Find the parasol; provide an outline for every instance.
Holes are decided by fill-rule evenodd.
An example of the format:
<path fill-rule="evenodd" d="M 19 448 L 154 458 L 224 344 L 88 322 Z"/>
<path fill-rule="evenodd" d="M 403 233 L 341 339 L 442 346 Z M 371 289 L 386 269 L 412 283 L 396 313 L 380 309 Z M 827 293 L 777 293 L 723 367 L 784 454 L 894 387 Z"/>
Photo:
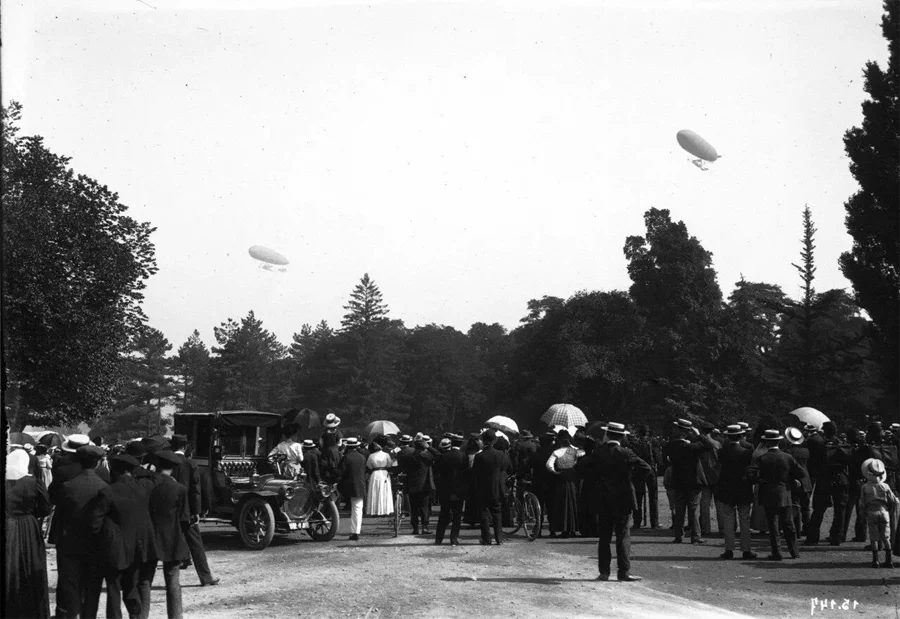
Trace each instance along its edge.
<path fill-rule="evenodd" d="M 321 428 L 322 425 L 319 414 L 307 407 L 302 409 L 291 409 L 283 414 L 283 421 L 284 425 L 293 425 L 298 426 L 300 430 L 307 430 Z"/>
<path fill-rule="evenodd" d="M 364 430 L 363 434 L 370 440 L 374 437 L 380 435 L 386 436 L 401 433 L 397 425 L 390 421 L 384 420 L 377 420 L 368 424 Z"/>
<path fill-rule="evenodd" d="M 9 436 L 9 444 L 22 445 L 29 444 L 36 445 L 37 443 L 36 439 L 31 435 L 27 433 L 21 432 L 12 432 Z"/>
<path fill-rule="evenodd" d="M 516 422 L 508 417 L 498 415 L 491 418 L 486 421 L 486 427 L 514 434 L 519 434 L 520 431 Z"/>
<path fill-rule="evenodd" d="M 48 448 L 55 447 L 60 447 L 64 439 L 59 434 L 52 431 L 45 431 L 35 435 L 35 437 L 39 443 L 48 447 Z"/>
<path fill-rule="evenodd" d="M 790 412 L 788 416 L 793 416 L 800 420 L 804 424 L 810 424 L 816 426 L 817 429 L 821 429 L 824 423 L 831 420 L 823 413 L 811 407 L 802 407 Z"/>
<path fill-rule="evenodd" d="M 588 422 L 586 417 L 582 411 L 574 405 L 561 403 L 552 405 L 540 418 L 541 421 L 551 426 L 560 425 L 568 428 L 574 426 L 586 426 Z"/>

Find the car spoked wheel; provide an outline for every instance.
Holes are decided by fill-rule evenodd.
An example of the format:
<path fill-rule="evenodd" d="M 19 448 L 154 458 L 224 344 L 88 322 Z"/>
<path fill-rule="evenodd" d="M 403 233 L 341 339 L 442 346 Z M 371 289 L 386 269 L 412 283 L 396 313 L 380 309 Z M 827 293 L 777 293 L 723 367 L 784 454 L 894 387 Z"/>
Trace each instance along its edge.
<path fill-rule="evenodd" d="M 245 503 L 241 509 L 239 517 L 238 527 L 241 540 L 245 547 L 252 550 L 262 550 L 270 544 L 274 536 L 275 530 L 275 521 L 273 509 L 269 503 L 260 498 L 252 498 Z"/>
<path fill-rule="evenodd" d="M 337 506 L 333 500 L 327 500 L 320 504 L 318 508 L 313 511 L 308 521 L 309 525 L 308 533 L 315 541 L 330 541 L 336 535 L 340 522 L 340 518 Z"/>

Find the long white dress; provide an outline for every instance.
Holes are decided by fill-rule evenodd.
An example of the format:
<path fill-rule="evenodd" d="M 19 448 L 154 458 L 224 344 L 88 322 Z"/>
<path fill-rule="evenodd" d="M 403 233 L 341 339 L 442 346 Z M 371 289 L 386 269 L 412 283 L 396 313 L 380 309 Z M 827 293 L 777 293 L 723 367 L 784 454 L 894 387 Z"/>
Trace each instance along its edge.
<path fill-rule="evenodd" d="M 367 468 L 372 471 L 369 479 L 366 499 L 365 514 L 377 516 L 389 515 L 393 513 L 393 493 L 389 474 L 387 469 L 391 466 L 392 462 L 390 455 L 383 451 L 379 451 L 370 455 L 367 461 Z"/>

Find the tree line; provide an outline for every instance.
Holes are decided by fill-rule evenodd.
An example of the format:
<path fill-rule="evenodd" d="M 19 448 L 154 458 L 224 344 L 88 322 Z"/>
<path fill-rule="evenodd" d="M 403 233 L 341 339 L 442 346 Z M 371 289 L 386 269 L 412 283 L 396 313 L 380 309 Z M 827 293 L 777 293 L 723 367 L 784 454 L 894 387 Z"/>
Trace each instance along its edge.
<path fill-rule="evenodd" d="M 886 67 L 870 61 L 864 71 L 863 123 L 845 132 L 843 144 L 860 189 L 845 202 L 846 225 L 853 244 L 839 259 L 853 290 L 815 290 L 815 228 L 809 208 L 803 211 L 798 275 L 803 293 L 796 299 L 769 283 L 740 280 L 724 299 L 709 251 L 664 209 L 648 209 L 643 234 L 626 238 L 624 248 L 631 284 L 628 291 L 581 291 L 566 299 L 548 296 L 529 301 L 517 328 L 478 322 L 465 331 L 437 324 L 409 327 L 392 316 L 375 282 L 366 274 L 350 294 L 341 325 L 303 325 L 286 347 L 250 312 L 239 320 L 228 319 L 215 328 L 210 346 L 195 332 L 175 352 L 163 333 L 149 326 L 141 307 L 143 288 L 157 269 L 151 224 L 133 220 L 113 190 L 69 168 L 69 158 L 49 152 L 40 136 L 19 136 L 20 105 L 14 102 L 2 109 L 2 318 L 4 423 L 15 431 L 27 425 L 70 426 L 87 421 L 97 428 L 162 431 L 161 405 L 170 402 L 187 411 L 238 408 L 273 410 L 306 407 L 339 414 L 350 427 L 381 418 L 432 431 L 477 428 L 488 415 L 505 413 L 532 427 L 550 403 L 575 402 L 592 418 L 658 424 L 671 417 L 703 417 L 717 423 L 785 412 L 802 405 L 814 406 L 840 421 L 861 425 L 869 415 L 896 416 L 900 386 L 900 87 L 900 0 L 887 0 L 881 26 L 890 53 Z"/>

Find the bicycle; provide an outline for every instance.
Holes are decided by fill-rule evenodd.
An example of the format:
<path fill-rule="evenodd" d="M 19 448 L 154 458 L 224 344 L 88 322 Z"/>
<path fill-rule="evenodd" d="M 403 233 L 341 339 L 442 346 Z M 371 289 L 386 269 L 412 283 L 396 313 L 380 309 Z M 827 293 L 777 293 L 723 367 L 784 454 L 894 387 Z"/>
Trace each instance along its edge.
<path fill-rule="evenodd" d="M 410 517 L 410 511 L 408 498 L 403 491 L 406 474 L 399 472 L 392 481 L 392 486 L 394 494 L 394 512 L 392 516 L 392 525 L 394 538 L 398 536 L 402 519 Z"/>
<path fill-rule="evenodd" d="M 536 495 L 529 490 L 530 482 L 525 479 L 520 479 L 516 476 L 512 476 L 507 481 L 508 493 L 504 500 L 502 508 L 502 529 L 507 538 L 515 535 L 521 528 L 524 532 L 528 541 L 535 541 L 541 521 L 541 510 L 540 503 Z M 518 486 L 521 481 L 522 487 L 522 499 L 518 498 Z"/>

